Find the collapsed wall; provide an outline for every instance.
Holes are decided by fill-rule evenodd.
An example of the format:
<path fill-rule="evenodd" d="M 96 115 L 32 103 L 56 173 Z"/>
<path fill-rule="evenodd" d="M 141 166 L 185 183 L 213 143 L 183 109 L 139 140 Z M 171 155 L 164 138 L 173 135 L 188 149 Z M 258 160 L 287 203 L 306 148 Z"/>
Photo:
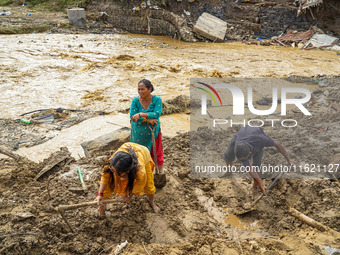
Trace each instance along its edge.
<path fill-rule="evenodd" d="M 192 31 L 198 19 L 203 13 L 208 13 L 228 23 L 225 41 L 247 39 L 251 36 L 266 38 L 279 35 L 283 33 L 288 29 L 299 30 L 307 30 L 314 25 L 318 25 L 322 28 L 331 30 L 331 33 L 339 34 L 336 24 L 340 23 L 339 13 L 340 7 L 336 0 L 325 0 L 323 4 L 305 11 L 298 16 L 298 7 L 291 4 L 292 1 L 280 0 L 274 0 L 270 2 L 265 2 L 254 0 L 247 1 L 239 0 L 208 0 L 203 2 L 183 0 L 181 1 L 176 0 L 135 2 L 133 1 L 115 1 L 99 0 L 94 2 L 88 7 L 88 11 L 95 12 L 106 12 L 108 16 L 107 22 L 117 28 L 133 33 L 169 36 L 191 42 L 198 40 L 205 40 L 207 39 Z"/>
<path fill-rule="evenodd" d="M 163 35 L 174 37 L 190 42 L 196 41 L 191 28 L 188 27 L 186 20 L 172 12 L 162 8 L 156 9 L 147 8 L 134 10 L 134 3 L 125 2 L 125 4 L 119 1 L 99 1 L 92 4 L 89 8 L 90 11 L 105 11 L 108 15 L 107 22 L 114 25 L 114 27 L 125 30 L 132 33 L 140 34 Z"/>

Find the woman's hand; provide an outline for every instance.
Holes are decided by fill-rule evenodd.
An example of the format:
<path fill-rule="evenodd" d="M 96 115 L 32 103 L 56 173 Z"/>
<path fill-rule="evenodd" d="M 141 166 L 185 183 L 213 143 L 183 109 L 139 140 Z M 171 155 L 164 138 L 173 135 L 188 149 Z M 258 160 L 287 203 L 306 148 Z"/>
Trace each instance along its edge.
<path fill-rule="evenodd" d="M 95 202 L 97 202 L 98 206 L 100 205 L 103 198 L 102 196 L 97 196 L 94 201 Z"/>
<path fill-rule="evenodd" d="M 158 122 L 158 120 L 156 119 L 149 119 L 149 123 L 152 125 L 159 123 Z"/>
<path fill-rule="evenodd" d="M 126 203 L 130 203 L 130 197 L 129 196 L 125 196 L 123 197 L 122 198 L 123 202 Z"/>
<path fill-rule="evenodd" d="M 138 113 L 132 116 L 132 119 L 135 123 L 140 117 L 140 113 Z"/>

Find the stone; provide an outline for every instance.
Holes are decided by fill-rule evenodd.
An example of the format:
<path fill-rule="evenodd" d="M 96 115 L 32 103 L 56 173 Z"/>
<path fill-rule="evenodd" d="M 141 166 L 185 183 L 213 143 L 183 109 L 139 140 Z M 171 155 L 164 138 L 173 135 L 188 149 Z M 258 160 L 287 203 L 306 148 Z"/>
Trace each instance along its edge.
<path fill-rule="evenodd" d="M 124 127 L 123 127 L 116 130 L 111 133 L 106 134 L 94 139 L 95 140 L 88 141 L 81 143 L 81 145 L 84 151 L 84 153 L 86 157 L 90 157 L 95 155 L 99 152 L 103 152 L 105 151 L 118 149 L 122 144 L 129 141 L 130 135 L 130 128 Z"/>

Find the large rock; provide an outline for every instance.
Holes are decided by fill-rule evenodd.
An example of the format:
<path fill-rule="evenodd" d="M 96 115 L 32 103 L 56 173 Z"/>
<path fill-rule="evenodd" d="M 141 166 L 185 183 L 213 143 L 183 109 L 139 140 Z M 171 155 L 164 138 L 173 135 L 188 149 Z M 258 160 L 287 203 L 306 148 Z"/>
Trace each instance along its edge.
<path fill-rule="evenodd" d="M 99 137 L 91 141 L 87 141 L 80 144 L 84 150 L 85 155 L 86 157 L 90 157 L 108 150 L 114 150 L 118 148 L 124 143 L 129 141 L 130 137 L 130 128 L 124 127 L 121 128 L 116 130 L 111 133 L 106 134 Z"/>
<path fill-rule="evenodd" d="M 224 41 L 224 38 L 226 34 L 227 28 L 227 22 L 224 21 L 212 15 L 207 13 L 203 13 L 199 18 L 196 23 L 194 27 L 193 31 L 199 34 L 204 37 L 209 39 L 213 41 L 217 41 L 221 42 Z"/>

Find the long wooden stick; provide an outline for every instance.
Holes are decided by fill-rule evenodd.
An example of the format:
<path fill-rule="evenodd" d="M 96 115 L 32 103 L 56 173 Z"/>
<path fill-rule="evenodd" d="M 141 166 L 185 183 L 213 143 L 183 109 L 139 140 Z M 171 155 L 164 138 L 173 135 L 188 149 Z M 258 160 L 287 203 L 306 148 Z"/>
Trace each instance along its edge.
<path fill-rule="evenodd" d="M 319 230 L 323 232 L 330 229 L 328 227 L 319 222 L 318 222 L 302 213 L 291 207 L 289 209 L 289 214 L 294 217 L 300 220 L 308 225 L 318 229 Z"/>
<path fill-rule="evenodd" d="M 65 216 L 65 211 L 64 211 L 60 208 L 57 209 L 57 210 L 62 217 L 63 219 L 66 223 L 71 231 L 72 232 L 74 233 L 74 230 L 73 229 L 67 220 Z"/>
<path fill-rule="evenodd" d="M 154 159 L 153 159 L 155 164 L 156 174 L 159 174 L 159 170 L 157 160 L 156 148 L 155 137 L 154 132 L 157 126 L 156 124 L 155 127 L 151 128 L 151 127 L 148 122 L 147 124 L 151 132 L 152 137 L 152 141 L 153 149 Z"/>
<path fill-rule="evenodd" d="M 13 153 L 6 149 L 5 147 L 1 146 L 0 147 L 0 153 L 12 158 L 16 160 L 27 161 L 31 161 L 28 158 L 24 157 L 21 156 Z"/>
<path fill-rule="evenodd" d="M 88 202 L 76 204 L 70 205 L 60 205 L 57 209 L 58 211 L 62 210 L 64 211 L 78 209 L 78 208 L 91 206 L 98 205 L 98 202 L 94 201 L 95 202 Z M 111 199 L 113 200 L 102 200 L 101 203 L 120 203 L 120 201 L 116 199 Z"/>
<path fill-rule="evenodd" d="M 70 224 L 66 218 L 65 215 L 65 211 L 70 210 L 79 209 L 77 208 L 85 207 L 89 206 L 98 205 L 98 202 L 87 202 L 83 203 L 70 205 L 62 205 L 56 208 L 56 210 L 62 217 L 65 222 L 68 226 L 72 233 L 73 232 L 74 234 L 74 231 Z M 102 200 L 102 203 L 113 203 L 120 202 L 122 201 L 116 200 Z"/>

